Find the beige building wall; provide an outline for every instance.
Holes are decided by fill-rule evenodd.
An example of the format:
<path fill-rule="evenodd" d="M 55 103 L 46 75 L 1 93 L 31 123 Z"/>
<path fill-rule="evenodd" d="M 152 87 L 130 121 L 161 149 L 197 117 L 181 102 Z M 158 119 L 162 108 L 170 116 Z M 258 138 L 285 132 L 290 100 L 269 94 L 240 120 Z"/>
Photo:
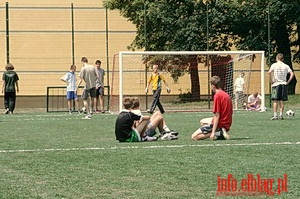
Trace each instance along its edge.
<path fill-rule="evenodd" d="M 105 77 L 105 82 L 109 82 L 113 90 L 114 95 L 118 95 L 118 64 L 114 57 L 119 51 L 126 51 L 128 46 L 134 40 L 136 30 L 134 26 L 124 18 L 119 15 L 118 11 L 107 11 L 103 8 L 102 1 L 96 0 L 74 0 L 70 1 L 52 0 L 44 0 L 40 1 L 32 0 L 6 0 L 9 4 L 9 21 L 10 61 L 14 66 L 20 77 L 20 91 L 19 95 L 29 96 L 41 96 L 46 95 L 46 90 L 47 86 L 63 86 L 64 84 L 58 79 L 69 70 L 69 67 L 72 63 L 72 39 L 71 3 L 73 3 L 74 9 L 74 56 L 78 72 L 81 67 L 80 60 L 82 56 L 86 56 L 92 65 L 96 59 L 102 60 L 102 66 L 106 71 L 108 65 L 110 69 L 110 78 Z M 0 60 L 2 64 L 0 71 L 2 73 L 4 69 L 6 61 L 6 39 L 5 6 L 5 2 L 1 2 L 0 7 Z M 143 94 L 145 82 L 144 74 L 133 74 L 132 77 L 125 79 L 125 83 L 129 89 L 125 91 L 131 94 Z M 190 78 L 188 74 L 179 79 L 179 83 L 173 83 L 169 74 L 165 74 L 172 90 L 172 94 L 178 95 L 180 92 L 188 92 L 190 89 Z M 256 71 L 251 77 L 249 92 L 252 92 L 260 87 L 260 67 L 256 60 L 252 69 Z M 201 93 L 208 93 L 207 80 L 207 74 L 206 69 L 199 64 L 201 89 Z M 265 89 L 268 93 L 268 77 L 266 72 Z M 138 85 L 138 89 L 131 89 L 131 85 Z M 106 18 L 108 22 L 108 26 L 106 28 Z"/>
<path fill-rule="evenodd" d="M 73 61 L 72 52 L 72 32 L 71 3 L 73 3 L 74 11 L 74 53 L 75 63 L 78 72 L 81 68 L 80 60 L 82 56 L 88 57 L 90 64 L 94 64 L 95 60 L 100 59 L 102 62 L 102 67 L 106 70 L 108 65 L 113 59 L 114 54 L 122 50 L 127 50 L 127 46 L 132 42 L 135 36 L 135 27 L 125 19 L 119 15 L 117 11 L 107 11 L 103 8 L 102 1 L 96 0 L 87 1 L 83 0 L 62 1 L 54 0 L 45 0 L 41 1 L 29 0 L 8 0 L 9 6 L 9 44 L 10 57 L 9 61 L 15 66 L 15 71 L 18 72 L 20 79 L 20 91 L 19 95 L 45 95 L 47 86 L 63 86 L 64 84 L 58 79 L 68 71 Z M 4 70 L 6 60 L 6 16 L 5 2 L 0 3 L 0 60 L 2 64 L 0 70 L 1 74 Z M 106 27 L 106 19 L 109 23 Z M 107 82 L 107 75 L 104 80 Z"/>

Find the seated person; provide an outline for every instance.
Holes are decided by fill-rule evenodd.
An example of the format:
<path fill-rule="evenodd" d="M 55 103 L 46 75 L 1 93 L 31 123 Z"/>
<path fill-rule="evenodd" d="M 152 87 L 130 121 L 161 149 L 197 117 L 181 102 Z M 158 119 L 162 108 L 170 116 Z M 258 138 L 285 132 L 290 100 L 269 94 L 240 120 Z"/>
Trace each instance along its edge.
<path fill-rule="evenodd" d="M 137 115 L 132 111 L 133 104 L 134 102 L 134 98 L 126 97 L 123 100 L 123 105 L 125 109 L 120 112 L 116 121 L 115 126 L 115 133 L 116 139 L 120 142 L 130 142 L 151 141 L 155 141 L 159 138 L 151 136 L 155 136 L 155 130 L 158 126 L 160 132 L 168 131 L 165 137 L 169 140 L 177 138 L 178 132 L 177 135 L 173 135 L 166 125 L 164 120 L 161 114 L 157 112 L 151 116 L 147 116 Z"/>
<path fill-rule="evenodd" d="M 212 140 L 226 140 L 230 139 L 229 131 L 232 123 L 232 114 L 233 112 L 232 101 L 229 95 L 221 89 L 221 79 L 217 76 L 213 76 L 210 81 L 211 89 L 215 94 L 214 97 L 214 104 L 212 112 L 214 113 L 213 118 L 206 118 L 201 120 L 200 123 L 201 126 L 191 135 L 192 140 L 203 140 L 209 138 Z"/>
<path fill-rule="evenodd" d="M 261 99 L 261 94 L 260 96 L 256 90 L 255 92 L 248 97 L 248 100 L 246 105 L 246 109 L 249 110 L 253 110 L 257 111 L 261 110 L 261 105 L 260 107 Z"/>

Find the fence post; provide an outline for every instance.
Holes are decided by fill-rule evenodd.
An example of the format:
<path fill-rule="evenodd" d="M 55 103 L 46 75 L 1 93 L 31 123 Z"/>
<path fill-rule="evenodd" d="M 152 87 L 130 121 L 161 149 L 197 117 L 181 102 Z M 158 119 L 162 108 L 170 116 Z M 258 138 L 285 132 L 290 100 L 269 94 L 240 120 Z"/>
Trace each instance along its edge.
<path fill-rule="evenodd" d="M 10 61 L 10 59 L 9 46 L 10 46 L 9 41 L 9 4 L 10 3 L 6 2 L 6 55 L 7 63 L 11 62 Z"/>

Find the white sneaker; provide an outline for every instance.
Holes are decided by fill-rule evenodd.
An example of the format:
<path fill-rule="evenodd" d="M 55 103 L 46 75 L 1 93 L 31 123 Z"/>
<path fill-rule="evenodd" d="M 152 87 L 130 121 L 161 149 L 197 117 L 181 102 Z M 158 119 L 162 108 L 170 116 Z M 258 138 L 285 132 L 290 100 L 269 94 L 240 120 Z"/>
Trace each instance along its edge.
<path fill-rule="evenodd" d="M 159 138 L 155 137 L 146 136 L 142 138 L 142 141 L 157 141 L 158 139 Z"/>
<path fill-rule="evenodd" d="M 172 134 L 173 133 L 165 133 L 161 138 L 161 140 L 175 140 L 179 138 L 177 136 Z"/>
<path fill-rule="evenodd" d="M 226 140 L 230 140 L 230 136 L 227 132 L 225 128 L 222 128 L 223 136 Z"/>
<path fill-rule="evenodd" d="M 87 115 L 83 118 L 81 119 L 92 119 L 92 116 L 91 115 Z"/>

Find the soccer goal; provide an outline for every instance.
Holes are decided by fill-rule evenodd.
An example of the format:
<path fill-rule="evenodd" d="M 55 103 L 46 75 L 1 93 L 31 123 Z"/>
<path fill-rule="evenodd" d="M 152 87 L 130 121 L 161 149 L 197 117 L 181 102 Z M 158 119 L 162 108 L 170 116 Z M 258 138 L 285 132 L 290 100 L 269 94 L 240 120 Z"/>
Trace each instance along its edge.
<path fill-rule="evenodd" d="M 141 109 L 145 110 L 150 107 L 152 100 L 151 88 L 148 94 L 145 94 L 145 88 L 147 84 L 147 80 L 152 72 L 152 66 L 155 64 L 159 65 L 159 73 L 163 75 L 168 84 L 171 89 L 171 93 L 167 93 L 165 85 L 163 83 L 161 97 L 160 99 L 166 111 L 206 111 L 211 109 L 212 100 L 213 95 L 210 88 L 209 81 L 210 77 L 216 75 L 220 77 L 222 81 L 222 89 L 227 92 L 235 104 L 235 81 L 243 72 L 244 83 L 241 103 L 245 103 L 248 96 L 256 91 L 262 96 L 261 102 L 261 106 L 265 108 L 265 62 L 264 51 L 145 51 L 141 52 L 123 51 L 114 56 L 111 79 L 111 86 L 112 106 L 118 106 L 117 112 L 122 109 L 122 98 L 128 96 L 134 96 L 139 97 L 141 104 Z M 238 109 L 244 109 L 243 104 L 238 104 Z"/>

